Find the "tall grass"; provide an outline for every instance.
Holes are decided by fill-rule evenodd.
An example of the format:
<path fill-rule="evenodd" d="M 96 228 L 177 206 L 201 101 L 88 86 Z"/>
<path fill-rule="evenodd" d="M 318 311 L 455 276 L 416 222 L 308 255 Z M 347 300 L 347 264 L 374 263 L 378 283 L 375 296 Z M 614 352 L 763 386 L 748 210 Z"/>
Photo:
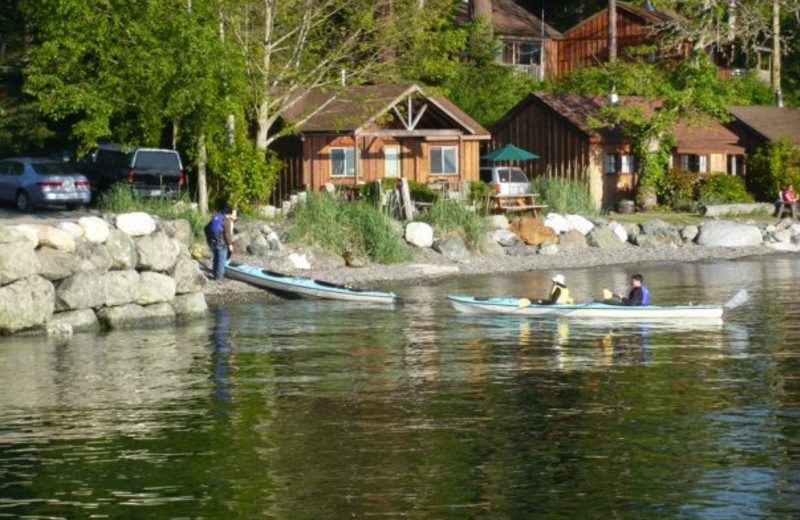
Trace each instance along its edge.
<path fill-rule="evenodd" d="M 386 264 L 403 262 L 411 259 L 411 251 L 397 235 L 392 228 L 390 219 L 366 201 L 344 202 L 339 200 L 327 193 L 308 193 L 306 201 L 297 205 L 289 216 L 287 232 L 290 240 L 320 247 L 326 250 L 341 254 L 349 251 L 369 257 L 373 261 Z"/>
<path fill-rule="evenodd" d="M 459 202 L 445 199 L 439 199 L 431 206 L 426 214 L 422 215 L 421 219 L 429 224 L 441 233 L 453 232 L 462 236 L 472 252 L 478 250 L 485 234 L 488 230 L 488 225 L 480 216 Z"/>
<path fill-rule="evenodd" d="M 599 212 L 592 199 L 588 184 L 584 182 L 547 176 L 549 177 L 538 177 L 531 181 L 531 192 L 540 194 L 540 199 L 543 204 L 547 204 L 549 211 L 566 214 L 597 215 Z"/>

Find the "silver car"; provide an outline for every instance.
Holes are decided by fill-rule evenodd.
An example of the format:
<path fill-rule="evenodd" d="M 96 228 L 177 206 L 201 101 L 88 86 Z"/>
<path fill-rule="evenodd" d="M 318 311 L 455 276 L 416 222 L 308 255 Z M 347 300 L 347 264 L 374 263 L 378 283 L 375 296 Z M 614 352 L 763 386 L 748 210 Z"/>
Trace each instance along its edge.
<path fill-rule="evenodd" d="M 48 158 L 20 157 L 0 160 L 0 200 L 14 203 L 19 211 L 26 212 L 37 206 L 64 205 L 70 207 L 89 203 L 91 199 L 90 183 L 85 176 L 77 172 L 66 163 Z"/>

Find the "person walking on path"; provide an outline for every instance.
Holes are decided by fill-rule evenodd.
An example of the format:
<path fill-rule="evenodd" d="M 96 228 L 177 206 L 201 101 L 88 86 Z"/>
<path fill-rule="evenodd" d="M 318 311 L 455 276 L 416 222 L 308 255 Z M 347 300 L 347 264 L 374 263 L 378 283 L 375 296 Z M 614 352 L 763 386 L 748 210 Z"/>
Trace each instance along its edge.
<path fill-rule="evenodd" d="M 205 228 L 206 239 L 212 253 L 212 269 L 214 279 L 219 280 L 224 279 L 225 264 L 232 254 L 233 250 L 233 240 L 234 222 L 236 218 L 236 210 L 229 206 L 226 206 L 223 212 L 215 214 L 208 223 Z"/>

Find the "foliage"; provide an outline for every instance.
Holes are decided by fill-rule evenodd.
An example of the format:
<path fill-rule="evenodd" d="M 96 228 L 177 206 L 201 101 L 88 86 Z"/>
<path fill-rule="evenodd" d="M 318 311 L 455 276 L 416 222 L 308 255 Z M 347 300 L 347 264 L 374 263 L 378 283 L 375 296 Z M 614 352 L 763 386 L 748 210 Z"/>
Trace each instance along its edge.
<path fill-rule="evenodd" d="M 410 196 L 412 200 L 422 202 L 435 202 L 440 195 L 432 189 L 429 185 L 413 180 L 409 180 L 408 183 Z"/>
<path fill-rule="evenodd" d="M 723 173 L 715 173 L 715 174 L 703 176 L 698 183 L 697 198 L 707 204 L 720 204 L 743 203 L 753 202 L 754 198 L 746 189 L 744 178 Z"/>
<path fill-rule="evenodd" d="M 242 209 L 247 209 L 266 202 L 274 186 L 278 173 L 282 167 L 282 163 L 273 151 L 258 150 L 251 141 L 242 141 L 232 146 L 209 146 L 209 164 L 224 185 L 224 191 L 219 190 L 219 196 L 235 207 Z"/>
<path fill-rule="evenodd" d="M 669 170 L 659 193 L 660 200 L 672 210 L 697 211 L 701 205 L 718 204 L 745 203 L 753 201 L 753 197 L 747 190 L 743 178 L 723 173 L 704 175 L 678 169 Z"/>
<path fill-rule="evenodd" d="M 547 204 L 549 210 L 557 213 L 568 214 L 597 215 L 599 212 L 591 196 L 588 183 L 557 177 L 546 176 L 534 178 L 531 182 L 531 191 L 540 195 L 540 199 L 543 204 Z"/>
<path fill-rule="evenodd" d="M 444 199 L 438 199 L 429 209 L 426 213 L 420 216 L 420 220 L 428 223 L 441 234 L 454 233 L 464 238 L 470 250 L 475 251 L 479 250 L 481 242 L 488 228 L 484 220 L 476 213 L 460 202 Z"/>
<path fill-rule="evenodd" d="M 488 201 L 488 197 L 492 192 L 492 186 L 482 181 L 474 181 L 470 183 L 469 200 L 473 202 L 480 214 L 485 214 L 488 210 L 487 205 Z"/>
<path fill-rule="evenodd" d="M 306 201 L 297 205 L 289 216 L 287 233 L 291 240 L 317 246 L 341 255 L 348 251 L 357 254 L 363 254 L 380 263 L 396 263 L 410 260 L 410 251 L 393 230 L 390 219 L 366 201 L 344 202 L 325 192 L 319 193 L 309 192 Z"/>
<path fill-rule="evenodd" d="M 698 174 L 693 172 L 677 169 L 672 169 L 667 172 L 658 193 L 660 201 L 674 209 L 684 209 L 691 206 L 697 195 L 697 189 L 700 178 Z"/>
<path fill-rule="evenodd" d="M 789 184 L 800 185 L 800 152 L 786 138 L 779 141 L 765 144 L 754 154 L 748 157 L 747 162 L 748 173 L 746 181 L 748 190 L 755 195 L 758 200 L 770 201 L 775 199 L 779 191 Z"/>

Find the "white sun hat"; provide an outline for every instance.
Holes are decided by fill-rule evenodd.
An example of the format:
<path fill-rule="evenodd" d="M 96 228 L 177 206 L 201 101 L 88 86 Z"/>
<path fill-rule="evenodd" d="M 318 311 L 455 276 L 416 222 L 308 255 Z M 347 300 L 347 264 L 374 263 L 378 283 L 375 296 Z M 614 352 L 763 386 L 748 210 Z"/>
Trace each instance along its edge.
<path fill-rule="evenodd" d="M 565 277 L 561 274 L 556 274 L 552 279 L 553 282 L 556 283 L 563 285 L 565 284 Z"/>

